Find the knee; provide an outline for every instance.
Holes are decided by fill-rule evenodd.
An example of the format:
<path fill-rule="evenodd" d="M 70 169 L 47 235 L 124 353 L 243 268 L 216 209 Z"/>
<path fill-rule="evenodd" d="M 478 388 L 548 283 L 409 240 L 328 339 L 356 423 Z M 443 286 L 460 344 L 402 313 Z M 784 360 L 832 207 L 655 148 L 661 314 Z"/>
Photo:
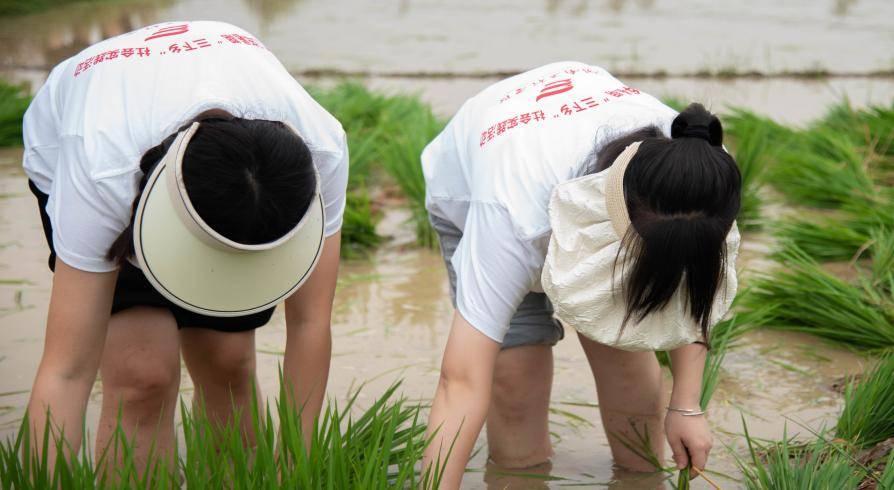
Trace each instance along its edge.
<path fill-rule="evenodd" d="M 250 387 L 254 378 L 255 368 L 255 358 L 253 350 L 241 349 L 220 349 L 205 355 L 207 363 L 206 370 L 213 375 L 218 384 L 236 390 Z"/>
<path fill-rule="evenodd" d="M 129 356 L 110 366 L 104 370 L 103 384 L 106 396 L 112 396 L 117 398 L 126 405 L 140 404 L 146 406 L 150 405 L 160 407 L 175 397 L 179 387 L 180 375 L 180 366 L 178 361 L 171 361 L 165 362 L 156 358 L 151 359 L 138 356 Z"/>

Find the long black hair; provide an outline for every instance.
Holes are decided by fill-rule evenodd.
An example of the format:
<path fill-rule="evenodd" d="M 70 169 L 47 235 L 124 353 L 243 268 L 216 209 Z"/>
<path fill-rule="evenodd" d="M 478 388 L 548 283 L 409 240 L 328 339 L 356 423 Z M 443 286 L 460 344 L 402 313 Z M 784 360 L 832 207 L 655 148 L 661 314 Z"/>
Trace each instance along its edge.
<path fill-rule="evenodd" d="M 216 116 L 199 116 L 200 125 L 184 151 L 183 178 L 187 193 L 196 212 L 210 227 L 225 237 L 238 243 L 257 244 L 272 241 L 284 235 L 296 225 L 308 209 L 315 194 L 316 176 L 310 151 L 302 139 L 281 122 Z M 134 254 L 133 235 L 133 219 L 144 188 L 151 173 L 167 152 L 179 132 L 188 128 L 188 124 L 143 154 L 140 163 L 141 176 L 138 193 L 133 202 L 131 222 L 110 247 L 106 258 L 121 263 Z"/>
<path fill-rule="evenodd" d="M 632 319 L 636 322 L 665 307 L 682 284 L 690 316 L 700 328 L 705 343 L 710 323 L 713 300 L 725 278 L 726 252 L 725 240 L 738 213 L 740 205 L 741 175 L 734 158 L 722 148 L 723 132 L 720 120 L 699 104 L 691 104 L 673 120 L 670 139 L 654 126 L 643 128 L 615 139 L 598 150 L 594 170 L 599 172 L 610 166 L 627 146 L 638 141 L 642 143 L 625 171 L 623 182 L 624 196 L 632 225 L 622 239 L 622 248 L 626 253 L 621 267 L 630 269 L 623 287 L 627 310 L 624 325 Z"/>

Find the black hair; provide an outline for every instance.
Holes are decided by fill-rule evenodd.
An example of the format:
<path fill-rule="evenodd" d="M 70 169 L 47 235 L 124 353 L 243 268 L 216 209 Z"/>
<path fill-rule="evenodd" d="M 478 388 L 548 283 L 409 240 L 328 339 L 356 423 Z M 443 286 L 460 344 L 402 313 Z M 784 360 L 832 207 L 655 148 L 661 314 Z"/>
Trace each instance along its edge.
<path fill-rule="evenodd" d="M 183 178 L 187 193 L 194 208 L 207 225 L 226 238 L 242 244 L 259 244 L 275 240 L 294 228 L 307 211 L 315 194 L 317 178 L 310 151 L 302 139 L 281 122 L 224 117 L 200 118 L 200 124 L 185 150 L 183 164 Z M 133 235 L 133 219 L 147 180 L 176 137 L 176 132 L 143 154 L 140 163 L 141 176 L 138 193 L 133 202 L 131 222 L 110 247 L 106 258 L 121 263 L 134 254 Z"/>
<path fill-rule="evenodd" d="M 722 148 L 723 132 L 720 120 L 699 104 L 691 104 L 675 118 L 671 126 L 671 139 L 654 126 L 643 128 L 615 139 L 597 151 L 595 172 L 608 168 L 627 146 L 637 141 L 642 142 L 623 175 L 624 197 L 632 225 L 622 239 L 622 249 L 626 252 L 622 267 L 630 267 L 629 277 L 622 286 L 627 308 L 624 324 L 632 319 L 636 322 L 665 307 L 682 283 L 689 313 L 700 329 L 706 344 L 713 300 L 725 278 L 726 252 L 725 240 L 738 213 L 740 205 L 741 175 L 734 158 Z"/>

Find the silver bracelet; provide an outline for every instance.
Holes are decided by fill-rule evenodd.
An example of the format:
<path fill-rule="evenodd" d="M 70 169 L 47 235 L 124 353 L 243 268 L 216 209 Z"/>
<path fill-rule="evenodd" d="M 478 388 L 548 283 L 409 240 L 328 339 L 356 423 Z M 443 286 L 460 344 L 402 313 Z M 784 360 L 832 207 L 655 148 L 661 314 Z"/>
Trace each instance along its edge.
<path fill-rule="evenodd" d="M 707 412 L 703 410 L 684 409 L 676 408 L 668 406 L 667 409 L 669 411 L 677 412 L 682 414 L 682 416 L 698 416 L 705 415 Z"/>

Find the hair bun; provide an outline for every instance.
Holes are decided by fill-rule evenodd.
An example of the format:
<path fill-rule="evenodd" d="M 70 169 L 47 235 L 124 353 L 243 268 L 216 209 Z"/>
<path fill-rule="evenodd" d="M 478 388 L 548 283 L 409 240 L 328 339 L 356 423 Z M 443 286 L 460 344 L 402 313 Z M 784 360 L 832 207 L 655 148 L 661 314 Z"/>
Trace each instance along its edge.
<path fill-rule="evenodd" d="M 704 108 L 702 104 L 696 103 L 692 103 L 685 109 L 673 120 L 671 128 L 671 135 L 673 139 L 682 138 L 696 138 L 704 140 L 713 146 L 721 146 L 723 141 L 723 132 L 720 120 L 714 115 Z"/>

